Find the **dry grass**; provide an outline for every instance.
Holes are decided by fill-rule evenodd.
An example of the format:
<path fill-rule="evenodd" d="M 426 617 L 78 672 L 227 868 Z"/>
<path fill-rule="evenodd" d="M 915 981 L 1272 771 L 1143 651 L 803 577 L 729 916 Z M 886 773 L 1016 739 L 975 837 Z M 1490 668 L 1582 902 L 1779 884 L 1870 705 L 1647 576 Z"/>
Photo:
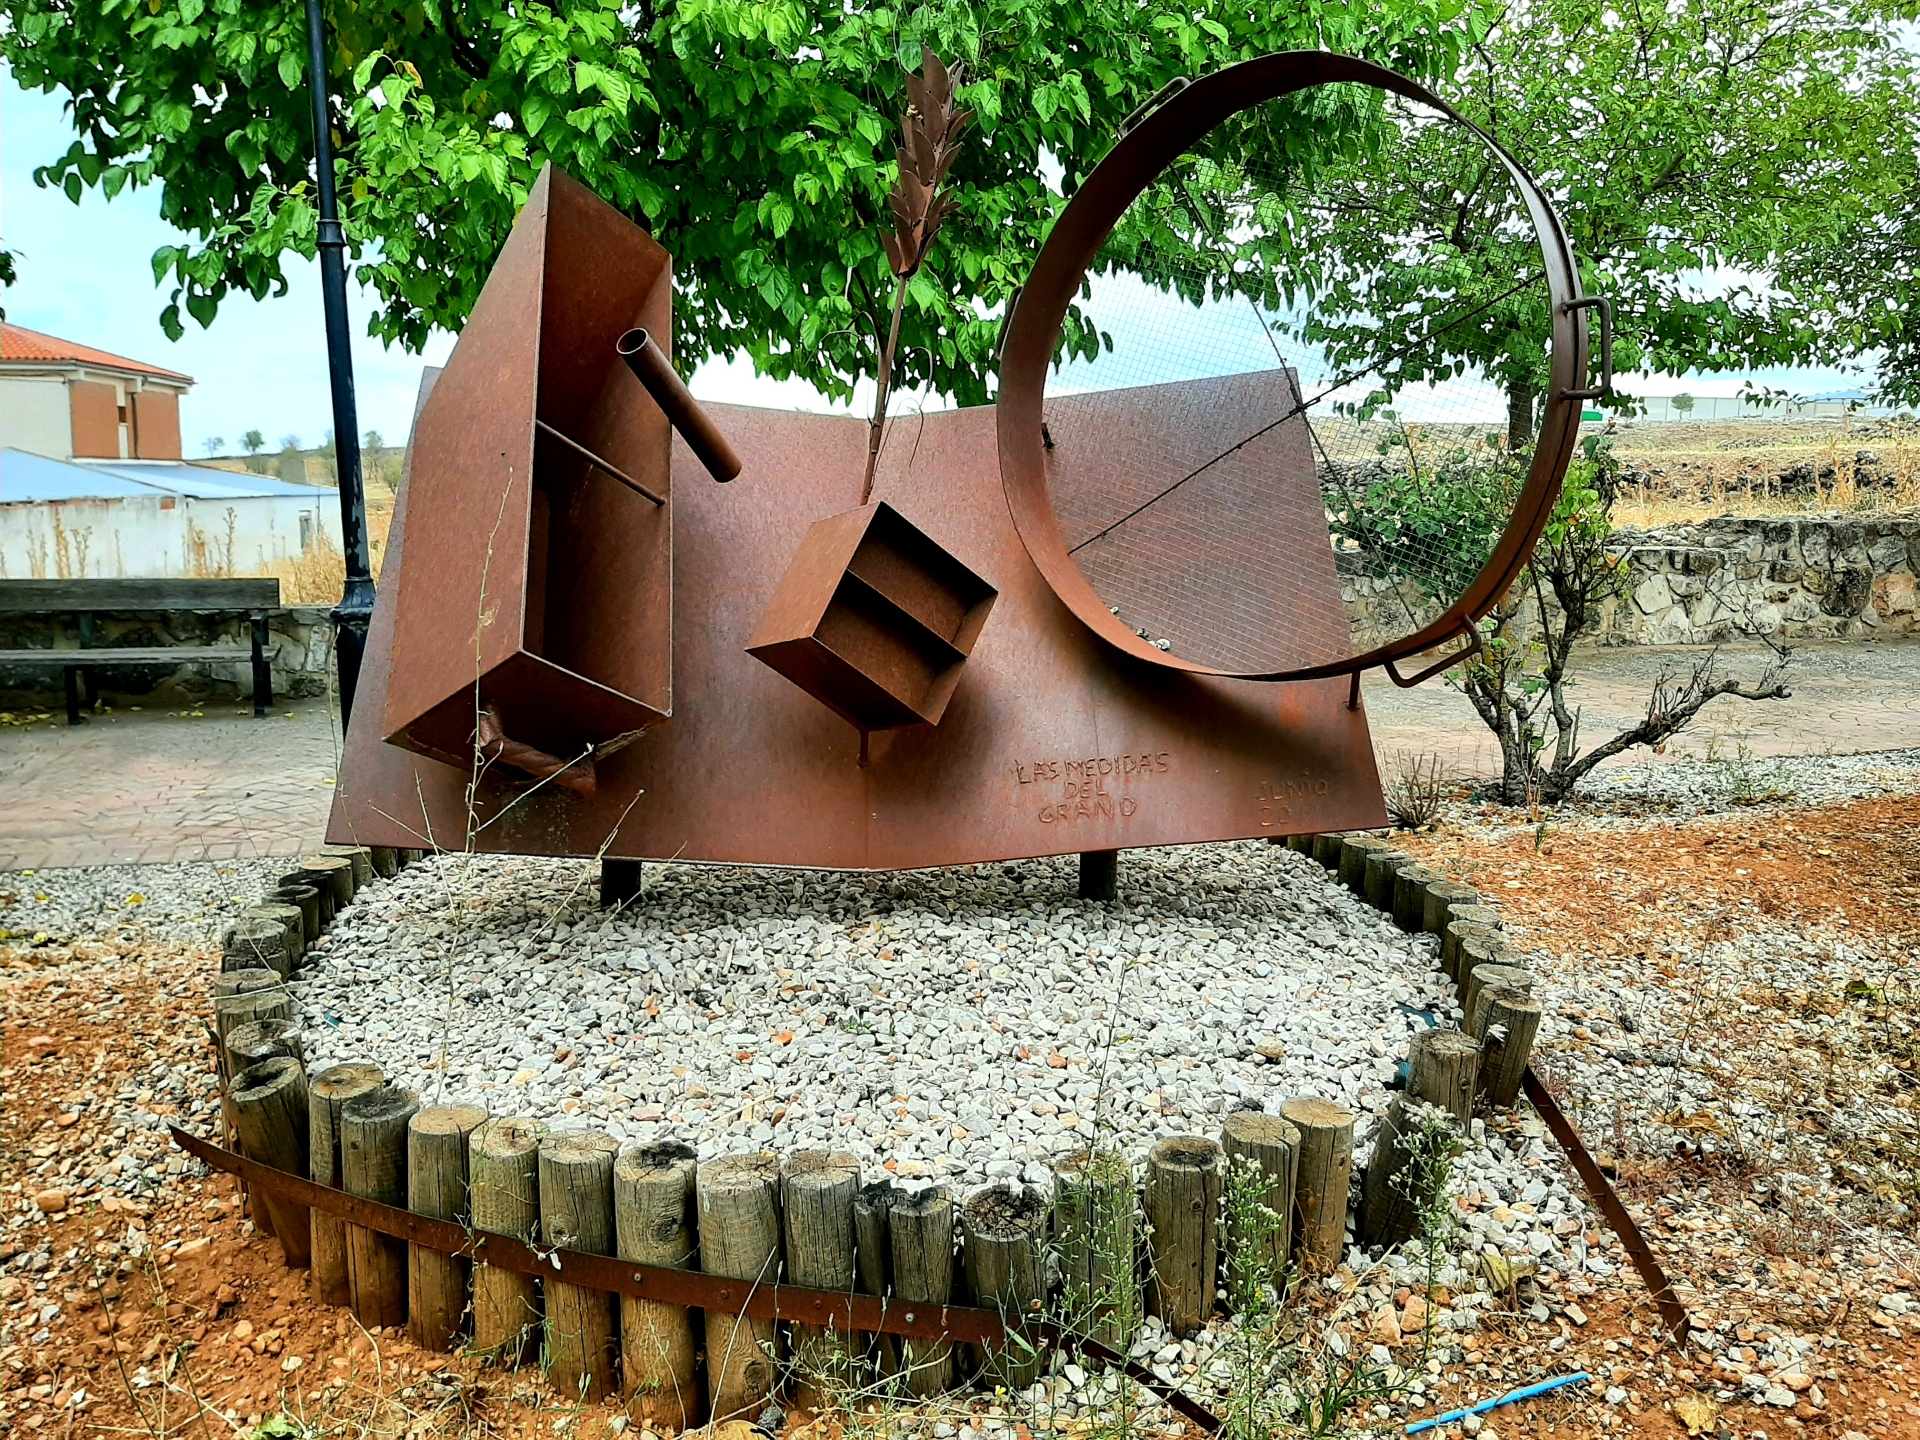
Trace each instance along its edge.
<path fill-rule="evenodd" d="M 344 557 L 323 529 L 301 555 L 276 563 L 253 573 L 280 579 L 283 605 L 334 605 L 341 598 L 345 577 Z M 375 490 L 368 498 L 368 521 L 371 567 L 376 582 L 382 573 L 393 508 L 392 494 Z"/>
<path fill-rule="evenodd" d="M 1780 516 L 1837 511 L 1864 514 L 1890 514 L 1920 510 L 1920 429 L 1907 421 L 1837 422 L 1737 421 L 1634 427 L 1614 435 L 1614 450 L 1631 468 L 1653 479 L 1625 490 L 1612 512 L 1617 524 L 1641 527 L 1691 523 L 1722 515 Z M 1809 465 L 1819 477 L 1809 492 L 1781 493 L 1779 475 L 1799 465 Z M 1877 483 L 1863 484 L 1858 454 L 1869 449 L 1878 459 Z"/>

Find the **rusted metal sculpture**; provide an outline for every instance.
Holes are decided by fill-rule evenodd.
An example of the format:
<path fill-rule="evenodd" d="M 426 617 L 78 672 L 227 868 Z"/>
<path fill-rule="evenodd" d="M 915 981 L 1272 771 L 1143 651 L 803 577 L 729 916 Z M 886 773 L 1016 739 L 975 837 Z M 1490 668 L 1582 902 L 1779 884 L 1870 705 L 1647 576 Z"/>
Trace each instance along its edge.
<path fill-rule="evenodd" d="M 414 529 L 407 563 L 396 586 L 391 567 L 376 608 L 396 614 L 374 719 L 393 743 L 465 770 L 473 763 L 479 717 L 489 710 L 496 740 L 565 760 L 672 714 L 672 511 L 669 418 L 622 362 L 615 345 L 636 324 L 657 338 L 671 335 L 671 258 L 637 227 L 578 183 L 549 167 L 540 177 L 415 428 L 408 494 L 415 514 L 433 517 Z"/>
<path fill-rule="evenodd" d="M 1002 348 L 998 416 L 1000 462 L 1008 502 L 1024 547 L 1062 603 L 1101 640 L 1136 663 L 1167 671 L 1270 680 L 1349 675 L 1380 665 L 1399 683 L 1416 684 L 1479 646 L 1478 620 L 1504 594 L 1531 554 L 1554 504 L 1576 440 L 1581 402 L 1611 387 L 1587 388 L 1587 310 L 1601 303 L 1582 297 L 1570 242 L 1545 195 L 1517 161 L 1441 99 L 1402 75 L 1351 57 L 1321 52 L 1290 52 L 1253 59 L 1161 93 L 1151 114 L 1131 119 L 1114 147 L 1079 188 L 1053 228 L 1016 302 Z M 1226 121 L 1257 106 L 1316 86 L 1345 83 L 1387 92 L 1431 108 L 1486 145 L 1490 166 L 1511 179 L 1533 224 L 1552 307 L 1551 374 L 1531 467 L 1510 521 L 1478 575 L 1433 618 L 1378 648 L 1355 650 L 1345 627 L 1271 634 L 1269 663 L 1255 666 L 1206 664 L 1141 634 L 1116 613 L 1112 582 L 1098 589 L 1074 555 L 1096 529 L 1062 502 L 1057 477 L 1061 464 L 1101 465 L 1101 452 L 1116 443 L 1158 443 L 1109 417 L 1077 451 L 1048 443 L 1062 433 L 1061 407 L 1084 398 L 1048 396 L 1062 324 L 1100 250 L 1127 208 L 1170 165 Z M 1269 371 L 1273 394 L 1215 433 L 1196 437 L 1190 462 L 1166 466 L 1177 486 L 1228 455 L 1243 459 L 1247 446 L 1279 447 L 1291 426 L 1301 446 L 1293 463 L 1312 467 L 1305 448 L 1305 399 L 1286 373 Z M 1324 581 L 1310 572 L 1330 566 L 1319 487 L 1306 483 L 1297 527 L 1264 537 L 1241 534 L 1286 572 L 1279 592 Z M 1397 665 L 1457 640 L 1467 648 L 1404 678 Z M 1118 576 L 1120 585 L 1141 583 L 1135 566 Z M 1169 550 L 1157 558 L 1176 565 L 1183 557 Z M 1117 404 L 1134 392 L 1108 392 Z"/>
<path fill-rule="evenodd" d="M 859 764 L 868 764 L 870 732 L 940 721 L 993 603 L 996 590 L 888 505 L 871 503 L 908 283 L 920 267 L 953 201 L 941 189 L 972 113 L 953 107 L 962 69 L 950 70 L 924 46 L 922 74 L 907 77 L 909 104 L 903 118 L 896 185 L 887 197 L 895 228 L 881 237 L 896 283 L 889 333 L 879 351 L 876 394 L 858 508 L 821 520 L 809 530 L 747 650 L 856 727 L 860 733 Z"/>
<path fill-rule="evenodd" d="M 1510 580 L 1540 531 L 1570 453 L 1588 336 L 1565 238 L 1539 190 L 1503 155 L 1539 229 L 1554 301 L 1553 396 L 1521 502 L 1485 571 L 1447 613 L 1390 647 L 1359 655 L 1353 649 L 1302 407 L 1274 407 L 1299 386 L 1285 367 L 1100 394 L 1044 395 L 1062 315 L 1113 218 L 1170 157 L 1225 114 L 1317 82 L 1360 82 L 1440 104 L 1413 83 L 1358 61 L 1317 54 L 1267 57 L 1194 83 L 1126 132 L 1060 217 L 1013 315 L 1004 350 L 1001 405 L 924 415 L 874 448 L 864 419 L 695 404 L 671 376 L 671 264 L 650 238 L 561 175 L 543 176 L 416 428 L 411 477 L 396 509 L 365 675 L 328 833 L 337 841 L 409 847 L 464 833 L 483 851 L 887 869 L 1373 827 L 1386 819 L 1355 673 L 1362 665 L 1393 664 L 1461 633 Z M 1285 666 L 1237 674 L 1177 654 L 1117 618 L 1072 555 L 1128 504 L 1107 463 L 1131 450 L 1168 457 L 1215 455 L 1225 438 L 1263 477 L 1234 500 L 1243 543 L 1287 566 Z M 920 79 L 902 167 L 919 187 L 888 248 L 896 269 L 939 219 L 936 189 L 957 124 L 946 89 Z M 1224 569 L 1173 552 L 1120 577 L 1134 586 L 1209 586 Z M 672 486 L 675 468 L 698 461 L 731 486 Z M 870 459 L 875 502 L 841 511 Z"/>

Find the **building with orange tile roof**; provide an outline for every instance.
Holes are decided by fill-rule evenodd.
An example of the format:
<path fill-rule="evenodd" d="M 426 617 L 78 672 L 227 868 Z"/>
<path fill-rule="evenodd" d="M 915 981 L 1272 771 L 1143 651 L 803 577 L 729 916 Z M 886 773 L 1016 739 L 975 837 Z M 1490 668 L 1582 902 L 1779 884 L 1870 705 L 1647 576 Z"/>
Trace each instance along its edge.
<path fill-rule="evenodd" d="M 133 459 L 178 460 L 182 458 L 179 400 L 194 384 L 190 376 L 9 323 L 0 324 L 0 445 L 56 459 Z"/>

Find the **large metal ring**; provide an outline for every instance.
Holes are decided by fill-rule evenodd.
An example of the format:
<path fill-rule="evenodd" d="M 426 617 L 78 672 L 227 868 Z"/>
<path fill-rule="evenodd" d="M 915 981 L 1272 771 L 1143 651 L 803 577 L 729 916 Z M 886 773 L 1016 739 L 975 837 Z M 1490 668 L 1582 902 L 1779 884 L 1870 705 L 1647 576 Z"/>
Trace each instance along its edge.
<path fill-rule="evenodd" d="M 1174 671 L 1252 680 L 1304 679 L 1353 672 L 1420 653 L 1471 625 L 1492 608 L 1527 562 L 1554 505 L 1575 445 L 1589 343 L 1574 253 L 1563 227 L 1546 197 L 1520 164 L 1480 128 L 1415 81 L 1353 56 L 1294 50 L 1242 62 L 1187 85 L 1121 137 L 1079 189 L 1057 221 L 1015 303 L 1001 359 L 997 417 L 1001 476 L 1014 523 L 1033 561 L 1062 602 L 1099 637 L 1130 656 Z M 1529 473 L 1505 530 L 1483 569 L 1448 609 L 1405 638 L 1346 659 L 1289 671 L 1251 673 L 1222 670 L 1160 651 L 1113 614 L 1070 557 L 1048 490 L 1042 424 L 1046 381 L 1065 316 L 1101 246 L 1126 209 L 1166 166 L 1219 123 L 1245 109 L 1317 85 L 1336 81 L 1370 86 L 1431 107 L 1476 134 L 1500 160 L 1526 203 L 1539 243 L 1552 306 L 1552 346 L 1547 401 Z"/>

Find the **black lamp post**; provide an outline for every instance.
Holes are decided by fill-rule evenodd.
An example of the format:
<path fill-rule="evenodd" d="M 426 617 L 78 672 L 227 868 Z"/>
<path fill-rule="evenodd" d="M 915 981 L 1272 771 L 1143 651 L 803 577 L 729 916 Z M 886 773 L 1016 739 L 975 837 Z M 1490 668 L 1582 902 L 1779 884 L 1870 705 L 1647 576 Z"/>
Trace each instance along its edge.
<path fill-rule="evenodd" d="M 345 242 L 339 219 L 331 148 L 321 0 L 306 0 L 310 88 L 314 115 L 319 254 L 328 352 L 345 571 L 342 600 L 333 612 L 343 731 L 350 720 L 374 600 L 345 290 Z"/>

